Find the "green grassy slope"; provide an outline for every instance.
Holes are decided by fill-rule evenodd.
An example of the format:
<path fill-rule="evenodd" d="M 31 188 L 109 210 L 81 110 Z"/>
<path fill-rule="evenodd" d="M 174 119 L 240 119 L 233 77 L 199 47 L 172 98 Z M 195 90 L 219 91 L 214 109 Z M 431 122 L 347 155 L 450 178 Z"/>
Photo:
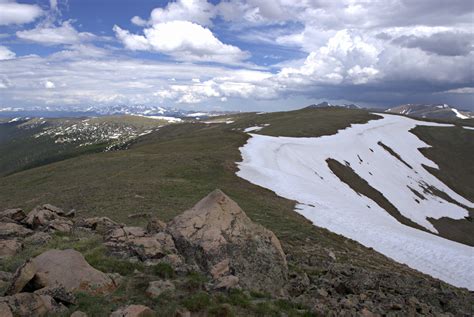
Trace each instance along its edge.
<path fill-rule="evenodd" d="M 438 129 L 434 127 L 423 127 L 419 126 L 412 130 L 412 132 L 432 147 L 421 149 L 422 153 L 437 164 L 439 169 L 424 167 L 430 172 L 459 194 L 471 201 L 474 202 L 474 130 L 465 129 L 459 126 L 448 128 Z M 474 209 L 469 209 L 470 218 L 459 220 L 455 220 L 445 217 L 437 220 L 429 219 L 441 234 L 453 240 L 464 242 L 470 245 L 474 245 Z M 447 196 L 443 193 L 437 193 L 442 196 Z M 445 199 L 450 199 L 450 197 L 442 197 Z"/>
<path fill-rule="evenodd" d="M 94 143 L 85 145 L 81 141 L 69 142 L 55 142 L 56 138 L 57 129 L 65 130 L 69 127 L 81 124 L 85 118 L 57 118 L 55 119 L 36 119 L 26 120 L 10 123 L 4 123 L 0 124 L 0 175 L 5 175 L 62 160 L 78 156 L 84 154 L 102 152 L 111 143 L 107 141 L 94 142 L 90 139 L 88 143 Z M 123 115 L 125 116 L 108 116 L 88 119 L 88 124 L 104 129 L 104 127 L 111 129 L 133 129 L 137 131 L 143 131 L 167 124 L 169 123 L 163 120 L 158 120 L 136 116 Z M 80 136 L 81 132 L 69 132 L 68 137 L 72 139 Z M 43 134 L 49 130 L 53 130 L 52 134 Z M 40 134 L 41 136 L 35 137 Z"/>
<path fill-rule="evenodd" d="M 26 129 L 19 128 L 17 123 L 11 124 L 5 123 L 0 125 L 0 176 L 9 174 L 17 171 L 34 167 L 65 159 L 87 153 L 100 152 L 105 148 L 105 144 L 92 145 L 78 148 L 73 144 L 56 144 L 52 138 L 48 136 L 44 136 L 35 138 L 34 135 L 41 132 L 45 126 L 38 126 Z"/>

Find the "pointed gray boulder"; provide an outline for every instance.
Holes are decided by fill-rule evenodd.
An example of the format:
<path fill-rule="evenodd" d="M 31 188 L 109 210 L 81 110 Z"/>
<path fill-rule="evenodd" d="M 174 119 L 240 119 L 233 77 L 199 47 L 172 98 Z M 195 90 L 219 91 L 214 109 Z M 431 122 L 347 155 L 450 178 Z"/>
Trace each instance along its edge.
<path fill-rule="evenodd" d="M 225 284 L 233 287 L 237 285 L 244 288 L 267 292 L 280 296 L 287 279 L 287 267 L 286 258 L 281 246 L 280 242 L 273 232 L 253 222 L 237 204 L 220 190 L 215 190 L 199 202 L 192 208 L 177 216 L 168 224 L 167 229 L 173 237 L 177 248 L 185 257 L 188 262 L 193 262 L 199 266 L 201 270 L 211 276 L 217 285 Z M 231 284 L 223 282 L 232 280 Z"/>

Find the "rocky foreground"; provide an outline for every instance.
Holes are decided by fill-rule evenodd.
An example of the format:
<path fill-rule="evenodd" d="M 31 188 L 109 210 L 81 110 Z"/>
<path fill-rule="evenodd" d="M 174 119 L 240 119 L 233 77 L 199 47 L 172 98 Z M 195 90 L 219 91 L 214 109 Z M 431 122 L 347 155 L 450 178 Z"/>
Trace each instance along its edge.
<path fill-rule="evenodd" d="M 156 218 L 151 218 L 146 227 L 133 227 L 120 224 L 107 217 L 81 218 L 73 211 L 67 212 L 48 204 L 35 208 L 27 214 L 21 209 L 11 209 L 0 212 L 0 263 L 10 263 L 32 248 L 42 251 L 24 260 L 13 272 L 0 271 L 0 286 L 5 295 L 0 298 L 0 316 L 38 316 L 53 315 L 78 317 L 87 315 L 77 309 L 84 298 L 111 298 L 112 294 L 124 294 L 106 315 L 115 316 L 231 316 L 235 315 L 308 316 L 341 315 L 346 316 L 415 315 L 468 316 L 474 299 L 470 293 L 426 277 L 408 280 L 406 276 L 385 276 L 350 265 L 351 260 L 336 261 L 336 254 L 329 252 L 330 262 L 316 263 L 309 245 L 303 255 L 292 252 L 286 255 L 278 238 L 269 230 L 251 221 L 238 205 L 221 191 L 217 189 L 188 210 L 166 223 Z M 81 253 L 73 249 L 49 248 L 62 239 L 86 240 L 89 236 L 98 236 L 104 252 L 104 259 L 121 259 L 104 272 L 91 265 Z M 136 265 L 131 278 L 116 272 L 125 263 Z M 145 285 L 131 299 L 127 296 L 132 280 Z M 167 312 L 156 310 L 151 303 L 169 301 L 170 308 Z M 219 305 L 210 309 L 210 298 L 220 298 Z M 185 304 L 173 306 L 176 299 Z M 147 274 L 151 269 L 160 274 Z"/>

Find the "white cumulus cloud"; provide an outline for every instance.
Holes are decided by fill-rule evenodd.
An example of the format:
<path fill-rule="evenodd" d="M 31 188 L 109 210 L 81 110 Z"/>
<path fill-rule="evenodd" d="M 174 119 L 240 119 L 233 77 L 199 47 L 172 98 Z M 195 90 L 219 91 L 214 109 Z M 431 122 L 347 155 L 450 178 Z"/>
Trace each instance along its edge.
<path fill-rule="evenodd" d="M 248 53 L 241 50 L 235 46 L 222 43 L 210 30 L 198 24 L 187 21 L 172 21 L 154 24 L 151 28 L 145 28 L 142 35 L 133 34 L 126 30 L 121 29 L 119 26 L 114 26 L 114 30 L 118 38 L 122 41 L 126 48 L 133 50 L 146 50 L 159 52 L 173 57 L 179 60 L 190 61 L 197 61 L 225 63 L 237 63 L 249 57 Z"/>
<path fill-rule="evenodd" d="M 215 7 L 206 0 L 177 0 L 179 1 L 169 3 L 165 8 L 156 8 L 151 12 L 150 19 L 150 23 L 160 23 L 179 20 L 189 21 L 197 23 L 201 25 L 212 25 L 211 19 L 215 16 Z"/>
<path fill-rule="evenodd" d="M 73 27 L 69 21 L 65 21 L 59 26 L 38 26 L 33 29 L 21 31 L 16 32 L 17 37 L 24 40 L 40 43 L 46 45 L 71 44 L 77 44 L 86 41 L 94 39 L 96 36 L 88 32 L 79 32 Z"/>
<path fill-rule="evenodd" d="M 16 2 L 12 0 L 0 0 L 0 25 L 23 24 L 32 22 L 39 17 L 44 14 L 44 13 L 40 7 L 36 5 L 26 4 L 21 4 Z"/>

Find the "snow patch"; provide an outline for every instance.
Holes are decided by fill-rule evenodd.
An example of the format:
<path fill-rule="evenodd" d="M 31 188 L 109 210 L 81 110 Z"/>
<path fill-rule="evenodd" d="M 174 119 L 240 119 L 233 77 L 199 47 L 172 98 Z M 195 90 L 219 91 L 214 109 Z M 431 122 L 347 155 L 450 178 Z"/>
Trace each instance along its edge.
<path fill-rule="evenodd" d="M 256 132 L 261 130 L 265 127 L 269 126 L 271 124 L 262 124 L 264 125 L 249 127 L 245 129 L 244 128 L 244 132 L 248 133 L 249 132 Z"/>
<path fill-rule="evenodd" d="M 145 118 L 148 118 L 158 120 L 162 120 L 170 122 L 182 122 L 183 120 L 181 118 L 165 116 L 150 116 L 138 115 Z"/>
<path fill-rule="evenodd" d="M 445 127 L 449 125 L 418 121 L 405 117 L 382 114 L 383 119 L 371 121 L 365 124 L 356 124 L 333 135 L 314 138 L 273 137 L 253 134 L 246 145 L 241 148 L 243 160 L 237 175 L 255 184 L 272 190 L 282 197 L 298 201 L 296 211 L 310 220 L 316 225 L 353 239 L 396 260 L 454 285 L 474 290 L 474 271 L 472 265 L 474 258 L 474 248 L 402 224 L 369 198 L 358 194 L 336 176 L 328 167 L 326 159 L 331 158 L 350 166 L 356 173 L 382 194 L 398 209 L 401 214 L 431 231 L 437 232 L 426 217 L 461 219 L 468 215 L 467 210 L 424 191 L 426 184 L 443 191 L 460 203 L 470 207 L 474 204 L 456 193 L 424 169 L 422 165 L 438 168 L 436 164 L 424 157 L 418 149 L 429 146 L 408 131 L 418 125 Z M 379 141 L 389 147 L 413 168 L 407 166 L 379 145 Z M 423 194 L 426 199 L 420 201 L 408 186 Z"/>
<path fill-rule="evenodd" d="M 454 108 L 450 109 L 457 115 L 455 116 L 461 119 L 469 119 L 470 117 L 463 114 L 458 111 L 458 110 Z"/>

